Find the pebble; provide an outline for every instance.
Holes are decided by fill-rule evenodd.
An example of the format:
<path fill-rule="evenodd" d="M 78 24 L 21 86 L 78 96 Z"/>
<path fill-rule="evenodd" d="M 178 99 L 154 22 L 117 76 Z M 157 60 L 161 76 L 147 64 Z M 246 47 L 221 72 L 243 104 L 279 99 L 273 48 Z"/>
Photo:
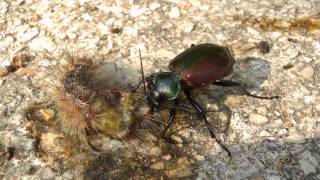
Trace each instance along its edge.
<path fill-rule="evenodd" d="M 310 66 L 308 66 L 302 69 L 302 70 L 298 72 L 299 73 L 297 74 L 305 79 L 309 80 L 313 80 L 314 72 L 313 68 Z"/>
<path fill-rule="evenodd" d="M 180 137 L 175 135 L 171 135 L 171 139 L 175 141 L 180 144 L 181 143 L 183 143 L 183 139 Z"/>
<path fill-rule="evenodd" d="M 188 22 L 183 22 L 179 25 L 181 25 L 181 27 L 178 27 L 185 33 L 191 33 L 192 32 L 194 28 L 194 24 L 192 22 L 186 21 Z"/>
<path fill-rule="evenodd" d="M 286 136 L 288 134 L 288 130 L 286 129 L 282 129 L 278 131 L 278 135 L 281 137 L 282 136 Z"/>
<path fill-rule="evenodd" d="M 203 155 L 196 155 L 195 158 L 197 161 L 204 161 L 205 160 L 205 156 Z"/>
<path fill-rule="evenodd" d="M 226 100 L 225 99 L 225 103 L 229 105 L 233 108 L 239 107 L 243 102 L 244 100 L 245 99 L 241 96 L 228 96 Z"/>
<path fill-rule="evenodd" d="M 289 107 L 297 111 L 298 111 L 302 110 L 305 106 L 304 101 L 303 99 L 298 99 L 294 100 L 290 100 L 287 102 Z"/>
<path fill-rule="evenodd" d="M 180 16 L 180 12 L 179 8 L 175 7 L 174 7 L 170 10 L 169 15 L 169 17 L 172 18 L 178 18 Z"/>
<path fill-rule="evenodd" d="M 315 107 L 316 110 L 319 111 L 320 111 L 320 104 L 317 104 Z"/>
<path fill-rule="evenodd" d="M 260 132 L 260 137 L 273 137 L 273 136 L 270 132 L 263 130 Z"/>
<path fill-rule="evenodd" d="M 46 50 L 50 52 L 54 51 L 55 47 L 55 44 L 53 42 L 51 38 L 45 37 L 39 37 L 33 40 L 32 41 L 29 45 L 29 48 L 32 50 L 37 51 L 41 51 Z"/>
<path fill-rule="evenodd" d="M 258 175 L 256 176 L 250 177 L 249 180 L 267 180 L 262 176 Z"/>
<path fill-rule="evenodd" d="M 304 173 L 304 175 L 307 175 L 311 173 L 316 173 L 316 168 L 312 163 L 307 160 L 301 159 L 303 160 L 299 160 L 299 163 Z"/>
<path fill-rule="evenodd" d="M 54 153 L 60 153 L 64 152 L 64 148 L 62 144 L 63 143 L 57 143 L 59 138 L 63 138 L 64 136 L 62 134 L 58 134 L 53 132 L 46 132 L 48 133 L 43 133 L 41 136 L 41 147 L 45 152 Z"/>
<path fill-rule="evenodd" d="M 257 108 L 256 109 L 257 113 L 261 114 L 262 115 L 267 115 L 268 111 L 269 110 L 265 107 L 259 107 Z"/>
<path fill-rule="evenodd" d="M 162 157 L 164 158 L 162 159 L 167 160 L 169 160 L 173 157 L 169 154 L 166 155 Z"/>
<path fill-rule="evenodd" d="M 249 114 L 249 122 L 256 125 L 262 125 L 268 122 L 269 120 L 268 118 L 260 114 L 253 112 Z"/>
<path fill-rule="evenodd" d="M 281 119 L 277 119 L 273 121 L 268 124 L 268 127 L 273 128 L 279 128 L 283 125 L 283 121 Z"/>
<path fill-rule="evenodd" d="M 152 3 L 151 3 L 149 7 L 151 11 L 152 10 L 155 10 L 161 7 L 162 6 L 158 3 L 154 3 L 156 2 Z"/>
<path fill-rule="evenodd" d="M 164 48 L 160 48 L 162 49 L 157 50 L 155 55 L 157 56 L 155 57 L 158 57 L 170 59 L 174 57 L 175 57 L 176 54 L 175 53 Z"/>
<path fill-rule="evenodd" d="M 1 6 L 0 10 L 0 14 L 2 15 L 6 14 L 6 13 L 8 9 L 8 5 L 5 1 L 1 1 L 0 4 L 0 8 Z"/>
<path fill-rule="evenodd" d="M 164 169 L 164 164 L 161 160 L 160 162 L 153 163 L 150 167 L 151 169 L 155 169 L 159 170 L 160 169 Z"/>
<path fill-rule="evenodd" d="M 169 178 L 180 178 L 187 177 L 192 175 L 192 172 L 190 168 L 189 169 L 189 164 L 190 164 L 186 157 L 183 157 L 178 159 L 176 166 L 165 171 L 165 173 L 168 177 Z"/>
<path fill-rule="evenodd" d="M 159 147 L 152 147 L 149 152 L 150 155 L 153 156 L 160 156 L 162 151 L 161 150 Z"/>
<path fill-rule="evenodd" d="M 3 46 L 10 46 L 15 40 L 14 41 L 14 37 L 10 36 L 7 36 L 3 42 Z"/>
<path fill-rule="evenodd" d="M 288 143 L 292 143 L 301 144 L 306 142 L 306 139 L 304 135 L 303 134 L 295 133 L 297 134 L 293 134 L 286 137 L 285 139 Z"/>
<path fill-rule="evenodd" d="M 0 78 L 5 77 L 8 73 L 7 69 L 0 67 Z"/>
<path fill-rule="evenodd" d="M 133 6 L 130 11 L 130 15 L 133 17 L 137 17 L 140 16 L 145 13 L 146 9 L 147 8 L 141 8 L 138 6 Z"/>
<path fill-rule="evenodd" d="M 22 42 L 28 41 L 36 37 L 39 33 L 39 29 L 37 28 L 32 28 L 30 29 L 29 29 L 25 32 L 21 34 L 19 34 L 17 35 L 17 39 L 20 41 L 24 41 Z"/>

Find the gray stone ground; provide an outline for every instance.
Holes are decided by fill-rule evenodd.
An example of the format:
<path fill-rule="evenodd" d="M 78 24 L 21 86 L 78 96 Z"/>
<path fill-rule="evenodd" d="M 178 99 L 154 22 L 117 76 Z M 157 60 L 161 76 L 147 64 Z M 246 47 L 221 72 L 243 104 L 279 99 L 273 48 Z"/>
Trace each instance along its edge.
<path fill-rule="evenodd" d="M 211 0 L 193 0 L 188 2 L 180 0 L 146 1 L 110 1 L 66 0 L 48 1 L 20 0 L 16 1 L 2 0 L 0 4 L 0 61 L 1 65 L 0 94 L 0 179 L 76 179 L 89 176 L 82 173 L 88 171 L 87 164 L 64 168 L 54 166 L 41 157 L 34 146 L 38 141 L 28 135 L 25 111 L 35 103 L 45 99 L 46 93 L 37 88 L 43 77 L 38 69 L 61 63 L 58 55 L 61 48 L 70 48 L 91 52 L 96 60 L 113 63 L 116 70 L 122 70 L 113 79 L 134 84 L 139 78 L 139 62 L 138 49 L 141 50 L 146 74 L 167 69 L 168 62 L 177 54 L 192 45 L 208 42 L 231 47 L 237 62 L 231 78 L 247 84 L 251 92 L 266 95 L 278 94 L 282 98 L 278 100 L 262 100 L 244 96 L 240 91 L 228 88 L 212 87 L 197 97 L 206 107 L 218 110 L 218 114 L 208 113 L 209 118 L 215 118 L 222 122 L 230 121 L 228 133 L 221 133 L 234 158 L 232 162 L 227 162 L 218 145 L 207 136 L 203 125 L 183 130 L 178 135 L 191 139 L 191 145 L 178 147 L 181 151 L 186 151 L 196 164 L 194 169 L 182 168 L 178 173 L 170 171 L 163 162 L 169 159 L 176 161 L 174 156 L 157 153 L 157 149 L 152 153 L 162 160 L 147 167 L 156 170 L 165 169 L 165 173 L 149 174 L 152 178 L 184 177 L 204 179 L 280 179 L 320 179 L 320 98 L 319 93 L 320 71 L 320 0 L 283 0 L 263 1 L 227 0 L 223 1 Z M 30 60 L 25 67 L 18 67 L 16 72 L 5 72 L 19 52 L 27 54 Z M 264 53 L 259 45 L 260 41 L 267 41 L 271 46 L 270 53 Z M 121 178 L 136 177 L 134 171 L 128 171 L 128 176 L 122 174 Z M 138 151 L 142 153 L 147 152 L 142 145 Z M 179 158 L 180 165 L 184 166 L 184 159 Z M 140 179 L 147 176 L 150 171 L 146 171 Z M 56 59 L 49 58 L 44 54 L 49 54 Z M 14 148 L 14 153 L 10 153 L 10 148 Z"/>

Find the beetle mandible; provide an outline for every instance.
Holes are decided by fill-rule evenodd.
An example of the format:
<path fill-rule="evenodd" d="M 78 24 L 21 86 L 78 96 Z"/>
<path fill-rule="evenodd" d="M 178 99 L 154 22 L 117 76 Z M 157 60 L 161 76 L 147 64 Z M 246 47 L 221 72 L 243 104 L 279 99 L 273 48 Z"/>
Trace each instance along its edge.
<path fill-rule="evenodd" d="M 243 84 L 230 80 L 223 80 L 223 78 L 231 74 L 235 61 L 228 48 L 214 44 L 206 43 L 205 44 L 193 45 L 189 48 L 178 55 L 170 61 L 169 66 L 170 71 L 166 72 L 152 73 L 149 77 L 144 77 L 140 50 L 139 52 L 141 64 L 142 80 L 133 91 L 134 93 L 143 82 L 145 92 L 149 103 L 153 110 L 157 110 L 165 101 L 174 101 L 176 106 L 178 103 L 177 97 L 183 92 L 199 117 L 204 120 L 207 127 L 212 138 L 216 139 L 217 142 L 228 154 L 231 158 L 231 154 L 227 147 L 218 139 L 213 131 L 210 127 L 211 126 L 207 119 L 205 110 L 191 95 L 192 90 L 206 86 L 211 84 L 226 87 L 238 87 L 242 89 L 247 96 L 249 96 L 261 99 L 274 99 L 280 96 L 258 96 L 250 93 Z M 168 130 L 172 125 L 175 119 L 176 111 L 175 105 L 170 111 L 169 122 L 161 134 L 162 138 L 169 140 L 166 136 Z"/>

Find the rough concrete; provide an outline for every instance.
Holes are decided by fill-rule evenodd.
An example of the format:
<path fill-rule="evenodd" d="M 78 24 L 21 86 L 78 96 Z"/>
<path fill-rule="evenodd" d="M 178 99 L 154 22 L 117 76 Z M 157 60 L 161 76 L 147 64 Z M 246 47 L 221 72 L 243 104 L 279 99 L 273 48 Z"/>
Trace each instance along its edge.
<path fill-rule="evenodd" d="M 133 177 L 137 178 L 184 177 L 206 179 L 320 179 L 320 98 L 319 93 L 320 71 L 320 29 L 319 0 L 232 1 L 202 0 L 182 1 L 178 0 L 150 1 L 105 1 L 69 0 L 47 1 L 23 0 L 14 1 L 4 0 L 0 2 L 0 163 L 0 179 L 71 179 L 97 177 L 126 178 Z M 218 145 L 207 134 L 203 123 L 177 132 L 175 137 L 189 141 L 188 145 L 177 146 L 173 152 L 159 146 L 155 151 L 152 147 L 139 146 L 138 150 L 125 152 L 115 139 L 105 146 L 117 146 L 118 150 L 104 158 L 92 155 L 88 164 L 82 154 L 76 154 L 72 161 L 79 159 L 77 163 L 65 161 L 58 163 L 58 159 L 69 159 L 60 154 L 43 154 L 44 149 L 39 148 L 39 135 L 30 135 L 30 125 L 25 113 L 37 102 L 44 103 L 47 93 L 38 86 L 46 77 L 41 72 L 46 68 L 62 64 L 61 49 L 66 48 L 77 49 L 82 53 L 93 54 L 93 59 L 99 62 L 113 64 L 108 70 L 113 77 L 114 83 L 134 84 L 139 81 L 140 71 L 138 48 L 142 52 L 145 74 L 166 70 L 170 60 L 192 44 L 198 44 L 207 42 L 230 47 L 236 59 L 235 71 L 229 78 L 245 83 L 251 92 L 263 95 L 278 95 L 282 97 L 278 100 L 261 100 L 245 96 L 237 89 L 210 86 L 209 90 L 198 92 L 197 99 L 205 106 L 219 112 L 208 113 L 208 117 L 216 126 L 217 131 L 228 130 L 220 135 L 233 154 L 233 162 L 228 162 Z M 24 66 L 13 60 L 20 53 L 26 54 L 29 58 Z M 45 135 L 49 134 L 52 124 L 44 122 Z M 53 134 L 60 132 L 56 129 Z"/>

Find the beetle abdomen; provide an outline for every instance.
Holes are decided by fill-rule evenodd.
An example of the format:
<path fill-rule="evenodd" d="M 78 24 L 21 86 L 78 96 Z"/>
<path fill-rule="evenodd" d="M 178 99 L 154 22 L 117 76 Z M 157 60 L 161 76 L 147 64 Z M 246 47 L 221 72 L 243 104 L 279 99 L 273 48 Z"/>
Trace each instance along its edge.
<path fill-rule="evenodd" d="M 218 46 L 218 45 L 208 43 L 204 44 L 201 44 L 190 48 L 181 53 L 177 56 L 170 62 L 169 67 L 171 71 L 179 73 L 182 79 L 188 87 L 197 87 L 207 85 L 228 75 L 232 72 L 232 68 L 235 62 L 234 58 L 231 55 L 227 47 Z"/>

